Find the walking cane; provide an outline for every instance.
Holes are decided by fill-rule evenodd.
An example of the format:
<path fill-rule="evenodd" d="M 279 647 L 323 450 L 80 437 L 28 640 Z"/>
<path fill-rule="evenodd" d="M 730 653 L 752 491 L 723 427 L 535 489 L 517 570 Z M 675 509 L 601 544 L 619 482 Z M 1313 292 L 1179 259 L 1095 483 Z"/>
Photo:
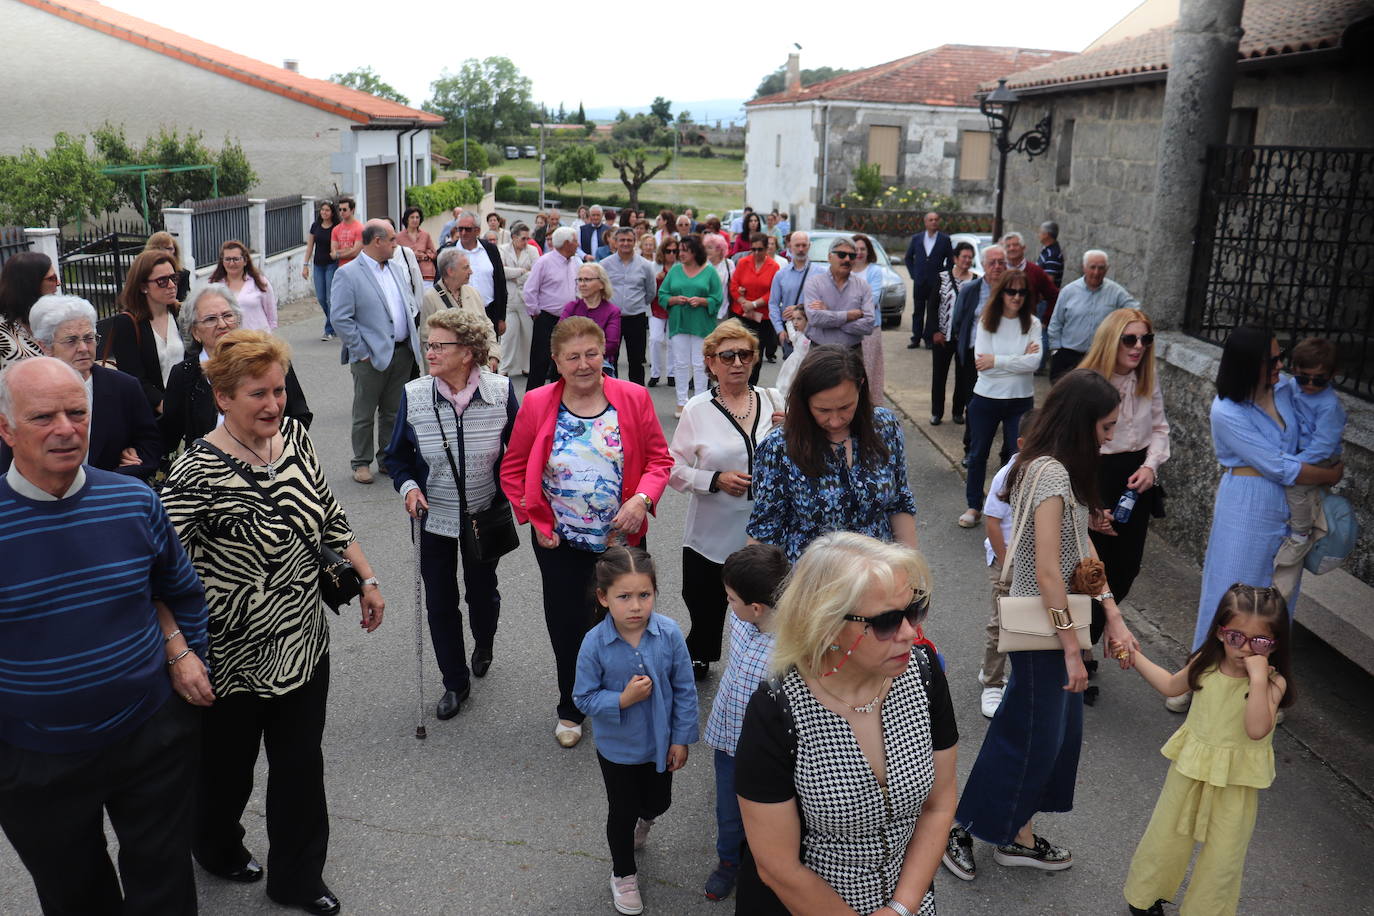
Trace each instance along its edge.
<path fill-rule="evenodd" d="M 421 553 L 420 533 L 423 528 L 424 509 L 419 509 L 416 516 L 411 518 L 411 531 L 413 546 L 413 562 L 414 584 L 416 668 L 416 701 L 417 725 L 415 735 L 416 739 L 423 740 L 427 737 L 426 728 L 424 724 L 423 655 L 424 629 L 424 613 L 422 603 Z"/>

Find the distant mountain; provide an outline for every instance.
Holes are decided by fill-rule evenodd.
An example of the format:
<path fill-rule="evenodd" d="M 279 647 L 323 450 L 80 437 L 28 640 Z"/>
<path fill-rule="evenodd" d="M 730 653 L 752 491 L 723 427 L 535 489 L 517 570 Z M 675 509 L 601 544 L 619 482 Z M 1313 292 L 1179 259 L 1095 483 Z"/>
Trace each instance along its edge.
<path fill-rule="evenodd" d="M 745 119 L 743 109 L 745 98 L 687 101 L 672 100 L 672 112 L 675 117 L 682 110 L 688 111 L 695 122 L 713 125 L 718 119 L 723 124 L 733 122 L 743 124 Z M 588 118 L 597 121 L 612 121 L 622 106 L 586 107 L 585 112 Z M 629 115 L 649 112 L 649 104 L 636 107 L 623 107 Z M 569 109 L 575 111 L 575 105 Z"/>

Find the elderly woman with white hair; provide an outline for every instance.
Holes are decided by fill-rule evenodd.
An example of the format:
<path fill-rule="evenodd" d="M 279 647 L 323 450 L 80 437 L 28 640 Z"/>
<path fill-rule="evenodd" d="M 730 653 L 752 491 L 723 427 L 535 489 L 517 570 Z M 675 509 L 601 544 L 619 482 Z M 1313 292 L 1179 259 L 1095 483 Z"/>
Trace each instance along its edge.
<path fill-rule="evenodd" d="M 45 355 L 54 357 L 71 366 L 83 379 L 91 406 L 91 419 L 87 457 L 84 463 L 91 467 L 147 479 L 157 470 L 161 453 L 157 422 L 137 380 L 121 372 L 95 365 L 99 342 L 96 330 L 97 314 L 89 302 L 76 296 L 44 295 L 35 302 L 27 318 L 33 336 Z M 0 472 L 8 469 L 12 458 L 8 445 L 0 444 Z"/>
<path fill-rule="evenodd" d="M 228 333 L 240 328 L 242 317 L 235 294 L 224 284 L 212 283 L 198 289 L 178 315 L 183 335 L 193 343 L 184 360 L 173 366 L 168 378 L 163 410 L 158 422 L 161 432 L 161 455 L 168 459 L 223 422 L 203 367 L 215 354 L 220 340 Z M 296 419 L 308 430 L 313 416 L 293 369 L 288 365 L 285 376 L 286 390 L 285 414 Z"/>
<path fill-rule="evenodd" d="M 437 273 L 432 286 L 425 291 L 419 314 L 419 329 L 422 345 L 428 340 L 430 317 L 445 309 L 457 309 L 478 314 L 485 321 L 488 333 L 488 357 L 484 364 L 494 370 L 499 362 L 499 353 L 495 329 L 487 315 L 485 303 L 479 291 L 469 283 L 473 272 L 469 257 L 460 247 L 449 247 L 440 252 L 436 263 Z"/>
<path fill-rule="evenodd" d="M 850 532 L 836 532 L 817 539 L 803 552 L 776 604 L 772 678 L 757 690 L 747 708 L 737 748 L 735 782 L 746 834 L 737 893 L 737 912 L 764 914 L 795 912 L 854 912 L 884 916 L 935 916 L 933 879 L 954 813 L 957 727 L 945 677 L 920 629 L 931 599 L 931 573 L 918 551 Z"/>

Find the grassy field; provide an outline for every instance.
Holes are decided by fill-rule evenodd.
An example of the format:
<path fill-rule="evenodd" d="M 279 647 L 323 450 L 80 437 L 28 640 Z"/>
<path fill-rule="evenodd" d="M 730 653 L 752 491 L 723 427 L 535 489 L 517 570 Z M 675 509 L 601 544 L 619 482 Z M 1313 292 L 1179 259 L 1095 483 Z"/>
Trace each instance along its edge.
<path fill-rule="evenodd" d="M 691 157 L 678 157 L 656 180 L 688 179 L 721 182 L 743 180 L 743 160 L 717 157 L 706 159 Z M 488 171 L 497 177 L 508 174 L 518 178 L 537 178 L 539 173 L 538 159 L 503 160 L 492 164 Z M 617 174 L 608 157 L 599 153 L 598 158 L 603 167 L 602 178 L 615 178 Z"/>
<path fill-rule="evenodd" d="M 680 157 L 641 190 L 642 197 L 654 200 L 676 202 L 693 206 L 699 214 L 718 213 L 743 206 L 743 162 L 737 159 Z M 539 177 L 538 159 L 501 160 L 487 170 L 495 176 L 512 175 L 526 188 Z M 598 189 L 604 194 L 617 193 L 624 200 L 626 192 L 607 156 L 599 155 L 603 170 L 601 183 L 585 185 L 587 194 L 593 197 Z M 550 188 L 549 195 L 562 201 L 564 206 L 576 206 L 579 196 L 578 186 L 570 185 L 561 189 Z"/>

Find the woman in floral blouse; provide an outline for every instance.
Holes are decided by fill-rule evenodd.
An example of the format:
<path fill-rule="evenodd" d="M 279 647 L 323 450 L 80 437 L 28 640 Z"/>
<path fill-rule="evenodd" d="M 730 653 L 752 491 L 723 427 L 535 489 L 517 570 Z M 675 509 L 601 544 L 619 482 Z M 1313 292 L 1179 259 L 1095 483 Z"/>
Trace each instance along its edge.
<path fill-rule="evenodd" d="M 755 503 L 746 531 L 753 541 L 779 546 L 794 563 L 812 540 L 830 531 L 850 531 L 916 548 L 915 502 L 907 482 L 904 439 L 898 420 L 890 410 L 873 407 L 861 356 L 857 350 L 834 346 L 817 346 L 808 353 L 789 392 L 786 419 L 782 428 L 774 430 L 757 449 L 754 468 Z"/>

